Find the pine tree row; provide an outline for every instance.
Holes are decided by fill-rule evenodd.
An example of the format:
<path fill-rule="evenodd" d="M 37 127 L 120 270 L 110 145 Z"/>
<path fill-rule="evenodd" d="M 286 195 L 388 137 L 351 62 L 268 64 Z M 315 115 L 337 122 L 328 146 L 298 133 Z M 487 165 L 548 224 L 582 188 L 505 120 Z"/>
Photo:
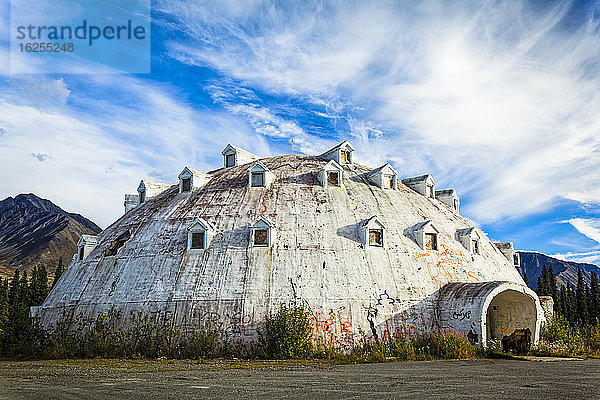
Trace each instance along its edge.
<path fill-rule="evenodd" d="M 541 274 L 538 278 L 536 291 L 539 296 L 551 296 L 554 301 L 554 312 L 565 317 L 568 322 L 572 325 L 582 326 L 587 325 L 596 325 L 600 316 L 600 288 L 597 274 L 592 271 L 590 286 L 586 285 L 582 271 L 578 269 L 578 277 L 576 289 L 570 283 L 566 286 L 562 285 L 559 291 L 557 287 L 556 278 L 552 265 L 548 266 L 544 265 Z"/>
<path fill-rule="evenodd" d="M 32 320 L 30 316 L 30 307 L 41 305 L 45 299 L 49 291 L 48 280 L 48 276 L 44 266 L 34 267 L 30 279 L 26 270 L 21 274 L 19 270 L 15 270 L 12 280 L 0 278 L 0 350 L 4 353 L 20 344 L 28 342 L 32 334 Z M 54 286 L 63 271 L 63 266 L 62 259 L 59 260 L 52 286 Z"/>

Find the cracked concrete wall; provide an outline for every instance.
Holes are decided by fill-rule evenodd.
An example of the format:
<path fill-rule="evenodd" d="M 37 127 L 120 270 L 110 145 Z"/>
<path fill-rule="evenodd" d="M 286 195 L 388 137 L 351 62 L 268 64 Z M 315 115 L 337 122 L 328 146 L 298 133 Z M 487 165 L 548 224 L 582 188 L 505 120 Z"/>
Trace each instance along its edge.
<path fill-rule="evenodd" d="M 206 324 L 244 338 L 253 338 L 265 317 L 296 296 L 309 307 L 316 337 L 348 344 L 364 335 L 382 338 L 398 333 L 413 335 L 448 327 L 463 328 L 461 324 L 440 319 L 439 290 L 451 282 L 472 282 L 507 281 L 519 286 L 525 285 L 516 269 L 486 237 L 481 238 L 480 255 L 469 254 L 455 236 L 457 230 L 473 226 L 472 222 L 454 212 L 438 200 L 427 198 L 399 183 L 398 190 L 382 190 L 368 181 L 367 174 L 372 169 L 355 164 L 343 166 L 344 180 L 342 187 L 321 187 L 315 176 L 328 162 L 316 156 L 293 155 L 260 159 L 275 176 L 270 188 L 246 188 L 249 164 L 213 171 L 209 182 L 201 188 L 188 193 L 179 193 L 178 185 L 174 185 L 123 216 L 98 236 L 99 244 L 84 261 L 72 262 L 38 312 L 46 326 L 53 325 L 66 309 L 73 311 L 78 318 L 116 306 L 126 314 L 133 309 L 173 318 L 180 325 Z M 438 235 L 439 251 L 423 250 L 404 233 L 406 228 L 430 219 L 440 231 Z M 207 249 L 190 252 L 187 248 L 187 229 L 196 218 L 203 218 L 215 228 L 215 235 Z M 362 245 L 359 235 L 360 223 L 375 214 L 386 226 L 385 248 Z M 250 223 L 262 214 L 276 225 L 277 239 L 269 248 L 252 247 Z M 128 229 L 132 236 L 115 256 L 106 257 L 104 251 L 113 240 Z"/>

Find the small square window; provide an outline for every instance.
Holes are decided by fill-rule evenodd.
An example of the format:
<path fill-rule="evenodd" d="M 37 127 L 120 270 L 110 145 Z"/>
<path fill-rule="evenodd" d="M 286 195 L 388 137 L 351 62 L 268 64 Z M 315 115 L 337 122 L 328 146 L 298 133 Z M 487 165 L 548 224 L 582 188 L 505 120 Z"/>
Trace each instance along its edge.
<path fill-rule="evenodd" d="M 145 202 L 145 191 L 141 191 L 139 194 L 139 202 L 140 204 L 144 202 Z"/>
<path fill-rule="evenodd" d="M 257 246 L 268 246 L 268 233 L 267 229 L 255 229 L 254 232 L 254 245 Z"/>
<path fill-rule="evenodd" d="M 471 243 L 472 252 L 475 254 L 479 254 L 479 241 L 477 240 L 472 240 Z"/>
<path fill-rule="evenodd" d="M 230 154 L 226 155 L 226 167 L 234 167 L 235 165 L 235 154 Z"/>
<path fill-rule="evenodd" d="M 340 159 L 342 164 L 347 164 L 351 163 L 351 156 L 349 151 L 342 150 Z"/>
<path fill-rule="evenodd" d="M 384 188 L 387 189 L 393 189 L 394 187 L 394 183 L 395 179 L 393 175 L 385 175 L 383 179 L 384 181 Z"/>
<path fill-rule="evenodd" d="M 425 236 L 425 249 L 432 250 L 436 250 L 438 249 L 437 238 L 437 234 L 431 233 L 426 233 Z"/>
<path fill-rule="evenodd" d="M 186 178 L 182 179 L 182 192 L 189 192 L 191 189 L 191 178 Z"/>
<path fill-rule="evenodd" d="M 374 246 L 383 246 L 383 231 L 380 229 L 370 229 L 369 232 L 369 245 Z"/>
<path fill-rule="evenodd" d="M 192 232 L 191 235 L 191 244 L 190 248 L 193 249 L 204 249 L 204 245 L 205 233 L 203 232 Z"/>
<path fill-rule="evenodd" d="M 327 172 L 327 186 L 331 186 L 338 187 L 340 186 L 339 173 L 340 172 L 334 171 L 332 172 Z"/>
<path fill-rule="evenodd" d="M 79 252 L 79 259 L 80 261 L 84 259 L 84 247 L 82 247 L 84 246 L 80 247 Z"/>
<path fill-rule="evenodd" d="M 254 187 L 264 187 L 264 172 L 253 172 L 251 175 L 251 181 L 252 179 L 251 186 Z"/>
<path fill-rule="evenodd" d="M 432 185 L 427 184 L 426 193 L 426 197 L 434 198 L 435 197 L 434 186 Z"/>
<path fill-rule="evenodd" d="M 454 199 L 454 209 L 457 210 L 458 210 L 458 200 Z"/>

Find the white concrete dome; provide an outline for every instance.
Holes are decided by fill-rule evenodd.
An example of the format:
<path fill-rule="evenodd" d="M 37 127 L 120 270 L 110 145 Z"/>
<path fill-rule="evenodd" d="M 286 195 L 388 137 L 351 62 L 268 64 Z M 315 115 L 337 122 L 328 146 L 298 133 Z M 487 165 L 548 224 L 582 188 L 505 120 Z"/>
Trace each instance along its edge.
<path fill-rule="evenodd" d="M 346 142 L 320 156 L 296 155 L 260 158 L 231 145 L 224 152 L 224 167 L 206 174 L 188 168 L 179 176 L 180 182 L 167 188 L 144 181 L 144 186 L 155 191 L 140 193 L 141 205 L 130 195 L 126 201 L 127 213 L 98 236 L 93 248 L 88 248 L 72 262 L 37 313 L 47 327 L 54 324 L 66 310 L 83 317 L 115 306 L 126 317 L 131 309 L 171 318 L 180 326 L 207 324 L 243 339 L 252 339 L 267 315 L 295 298 L 309 307 L 316 336 L 346 344 L 366 335 L 384 339 L 396 333 L 412 336 L 441 329 L 454 329 L 469 335 L 473 342 L 498 339 L 516 329 L 530 328 L 536 341 L 543 314 L 537 295 L 527 288 L 513 264 L 474 224 L 459 214 L 452 204 L 435 199 L 434 181 L 429 175 L 401 181 L 389 163 L 375 170 L 353 163 L 352 147 Z"/>

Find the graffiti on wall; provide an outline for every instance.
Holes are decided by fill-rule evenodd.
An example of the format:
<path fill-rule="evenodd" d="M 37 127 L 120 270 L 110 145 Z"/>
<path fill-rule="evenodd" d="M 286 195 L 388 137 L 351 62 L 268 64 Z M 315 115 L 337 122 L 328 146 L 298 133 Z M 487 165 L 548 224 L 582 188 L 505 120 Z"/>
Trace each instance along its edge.
<path fill-rule="evenodd" d="M 316 334 L 326 333 L 328 334 L 345 336 L 343 335 L 353 334 L 351 321 L 342 316 L 340 312 L 335 312 L 332 311 L 328 314 L 321 314 L 317 312 L 313 312 L 309 320 L 313 329 Z"/>
<path fill-rule="evenodd" d="M 377 299 L 369 308 L 367 312 L 367 318 L 371 325 L 371 330 L 374 336 L 384 341 L 396 337 L 415 338 L 429 329 L 427 326 L 423 313 L 416 310 L 406 309 L 401 300 L 390 295 L 387 290 L 385 290 L 377 295 Z"/>
<path fill-rule="evenodd" d="M 431 280 L 452 281 L 459 281 L 475 283 L 480 282 L 483 278 L 482 274 L 473 270 L 470 265 L 471 261 L 470 257 L 461 250 L 454 250 L 445 245 L 440 244 L 440 251 L 428 250 L 417 252 L 413 257 L 416 262 L 422 264 L 425 268 Z"/>
<path fill-rule="evenodd" d="M 453 312 L 452 317 L 453 319 L 461 321 L 465 320 L 469 320 L 471 317 L 472 310 L 465 311 L 464 309 L 459 309 L 461 310 L 455 311 Z"/>

